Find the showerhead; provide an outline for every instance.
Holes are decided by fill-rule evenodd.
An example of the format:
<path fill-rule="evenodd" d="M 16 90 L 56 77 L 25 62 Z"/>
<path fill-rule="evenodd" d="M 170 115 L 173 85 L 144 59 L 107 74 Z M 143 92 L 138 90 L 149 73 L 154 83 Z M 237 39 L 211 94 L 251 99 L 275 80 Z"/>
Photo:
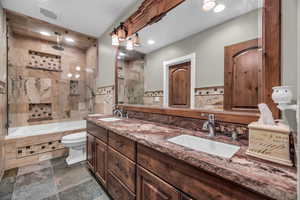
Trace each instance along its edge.
<path fill-rule="evenodd" d="M 57 44 L 52 46 L 52 48 L 56 49 L 54 50 L 64 51 L 64 49 L 61 43 L 62 39 L 62 37 L 60 33 L 56 32 L 55 33 L 57 36 Z"/>
<path fill-rule="evenodd" d="M 57 45 L 53 45 L 52 48 L 56 50 L 63 51 L 64 51 L 64 48 L 59 44 Z"/>

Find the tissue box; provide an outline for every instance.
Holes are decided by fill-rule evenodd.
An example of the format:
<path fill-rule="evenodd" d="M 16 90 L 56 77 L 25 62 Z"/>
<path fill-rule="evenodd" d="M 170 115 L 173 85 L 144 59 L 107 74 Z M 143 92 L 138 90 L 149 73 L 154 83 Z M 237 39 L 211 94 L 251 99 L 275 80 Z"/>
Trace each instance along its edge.
<path fill-rule="evenodd" d="M 291 131 L 290 131 L 289 127 L 283 124 L 271 125 L 262 125 L 256 122 L 255 122 L 248 125 L 249 129 L 249 146 L 246 154 L 249 155 L 277 163 L 289 166 L 293 166 L 290 156 L 290 135 Z"/>

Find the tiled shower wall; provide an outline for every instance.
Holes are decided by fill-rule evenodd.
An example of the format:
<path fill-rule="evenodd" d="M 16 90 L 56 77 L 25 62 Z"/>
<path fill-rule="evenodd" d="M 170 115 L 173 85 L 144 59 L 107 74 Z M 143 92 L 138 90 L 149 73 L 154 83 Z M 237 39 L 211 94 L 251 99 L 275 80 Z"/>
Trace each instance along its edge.
<path fill-rule="evenodd" d="M 6 134 L 6 130 L 5 126 L 6 122 L 6 92 L 6 68 L 7 62 L 6 49 L 7 49 L 6 44 L 7 40 L 6 39 L 6 25 L 5 14 L 2 7 L 0 1 L 0 181 L 1 179 L 4 168 L 4 138 Z"/>
<path fill-rule="evenodd" d="M 223 110 L 224 92 L 224 87 L 222 86 L 215 86 L 217 87 L 196 88 L 195 91 L 195 108 L 198 109 L 204 109 Z M 163 97 L 164 95 L 162 90 L 158 90 L 156 91 L 147 91 L 144 93 L 143 102 L 144 100 L 144 105 L 155 106 L 163 106 Z"/>
<path fill-rule="evenodd" d="M 35 124 L 39 124 L 65 120 L 76 120 L 81 119 L 89 113 L 93 111 L 93 104 L 94 72 L 96 68 L 95 62 L 91 61 L 94 57 L 92 54 L 93 48 L 87 51 L 76 48 L 64 46 L 65 51 L 58 51 L 52 48 L 53 43 L 10 33 L 8 40 L 9 49 L 8 56 L 8 84 L 9 106 L 9 117 L 10 127 L 14 127 Z M 27 66 L 31 61 L 30 51 L 41 52 L 47 54 L 57 55 L 60 59 L 61 65 L 61 71 L 55 71 L 39 69 L 35 69 Z M 75 86 L 78 88 L 71 88 L 70 81 L 76 82 Z M 74 95 L 71 91 L 76 90 L 78 94 Z M 75 70 L 79 65 L 80 71 Z M 77 74 L 81 76 L 78 78 L 74 77 Z M 67 76 L 71 73 L 72 77 Z"/>
<path fill-rule="evenodd" d="M 143 104 L 144 86 L 144 60 L 135 60 L 131 61 L 119 61 L 118 64 L 118 101 L 127 104 Z"/>
<path fill-rule="evenodd" d="M 104 86 L 106 87 L 101 87 L 97 88 L 96 94 L 95 105 L 95 113 L 110 114 L 112 114 L 114 105 L 114 86 Z"/>

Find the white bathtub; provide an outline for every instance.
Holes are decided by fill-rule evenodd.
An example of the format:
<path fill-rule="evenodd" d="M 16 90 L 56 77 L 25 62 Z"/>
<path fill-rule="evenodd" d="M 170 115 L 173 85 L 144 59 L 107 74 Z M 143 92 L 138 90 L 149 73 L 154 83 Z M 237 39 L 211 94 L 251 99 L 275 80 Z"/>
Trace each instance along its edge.
<path fill-rule="evenodd" d="M 81 120 L 79 121 L 74 121 L 62 122 L 46 124 L 38 125 L 25 126 L 13 128 L 9 128 L 8 131 L 8 136 L 6 136 L 6 139 L 10 139 L 23 137 L 39 135 L 54 133 L 61 132 L 70 131 L 80 129 L 86 129 L 86 120 Z"/>

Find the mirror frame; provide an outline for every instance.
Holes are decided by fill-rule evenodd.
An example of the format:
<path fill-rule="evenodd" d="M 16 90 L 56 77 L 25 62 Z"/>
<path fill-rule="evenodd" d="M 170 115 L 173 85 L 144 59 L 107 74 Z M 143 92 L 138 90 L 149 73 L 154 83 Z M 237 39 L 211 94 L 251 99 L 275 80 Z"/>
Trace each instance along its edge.
<path fill-rule="evenodd" d="M 281 0 L 264 0 L 263 11 L 263 17 L 262 21 L 263 25 L 263 30 L 261 44 L 263 48 L 262 85 L 262 99 L 270 108 L 275 118 L 280 118 L 280 111 L 272 99 L 272 87 L 281 85 Z M 155 107 L 139 105 L 117 104 L 118 100 L 118 80 L 117 57 L 116 55 L 115 78 L 115 97 L 116 107 L 122 109 L 129 111 L 142 112 L 167 115 L 186 117 L 190 118 L 205 119 L 207 118 L 200 116 L 207 113 L 215 114 L 216 120 L 231 123 L 248 124 L 254 121 L 257 121 L 259 117 L 259 113 L 235 111 L 220 111 L 196 109 L 187 109 L 173 108 Z M 148 0 L 144 0 L 141 6 L 124 23 L 124 24 L 129 36 L 140 30 L 160 20 L 171 10 L 186 0 L 166 0 L 162 1 Z"/>

